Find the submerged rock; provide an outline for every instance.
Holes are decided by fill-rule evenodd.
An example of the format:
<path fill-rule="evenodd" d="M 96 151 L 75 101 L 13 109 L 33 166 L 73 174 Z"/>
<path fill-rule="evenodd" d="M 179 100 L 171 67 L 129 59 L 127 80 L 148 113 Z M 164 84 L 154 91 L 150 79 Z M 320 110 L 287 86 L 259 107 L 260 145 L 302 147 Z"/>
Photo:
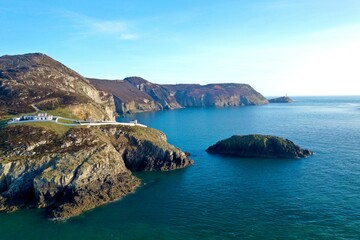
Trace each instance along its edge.
<path fill-rule="evenodd" d="M 172 170 L 192 165 L 193 161 L 189 159 L 187 154 L 167 143 L 165 135 L 156 129 L 137 127 L 113 126 L 84 128 L 83 127 L 69 128 L 62 136 L 46 128 L 40 128 L 24 125 L 8 126 L 0 130 L 0 211 L 13 211 L 20 208 L 29 207 L 46 208 L 49 212 L 50 217 L 59 220 L 65 219 L 80 214 L 85 211 L 120 198 L 133 191 L 139 186 L 140 180 L 133 175 L 131 171 Z"/>
<path fill-rule="evenodd" d="M 212 153 L 228 155 L 232 155 L 240 157 L 249 158 L 300 158 L 307 157 L 313 154 L 313 152 L 309 150 L 301 148 L 290 140 L 274 136 L 264 135 L 259 135 L 235 135 L 227 139 L 222 140 L 211 146 L 206 150 L 208 153 Z"/>

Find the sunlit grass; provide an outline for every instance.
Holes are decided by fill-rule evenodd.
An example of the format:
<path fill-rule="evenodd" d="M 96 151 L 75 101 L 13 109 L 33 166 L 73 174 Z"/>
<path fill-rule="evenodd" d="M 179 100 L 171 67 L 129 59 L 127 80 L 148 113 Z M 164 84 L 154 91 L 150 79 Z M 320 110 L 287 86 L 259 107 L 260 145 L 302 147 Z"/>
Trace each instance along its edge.
<path fill-rule="evenodd" d="M 70 129 L 74 126 L 66 126 L 50 122 L 28 122 L 26 123 L 19 123 L 17 124 L 22 124 L 27 125 L 38 128 L 41 127 L 47 130 L 50 130 L 56 133 L 57 135 L 62 136 Z"/>
<path fill-rule="evenodd" d="M 69 109 L 65 108 L 56 108 L 58 109 L 50 110 L 45 111 L 49 114 L 56 116 L 60 116 L 65 118 L 78 119 L 75 115 L 73 115 Z"/>
<path fill-rule="evenodd" d="M 69 124 L 75 124 L 75 122 L 71 120 L 63 119 L 59 118 L 61 119 L 58 119 L 59 124 L 60 123 Z"/>

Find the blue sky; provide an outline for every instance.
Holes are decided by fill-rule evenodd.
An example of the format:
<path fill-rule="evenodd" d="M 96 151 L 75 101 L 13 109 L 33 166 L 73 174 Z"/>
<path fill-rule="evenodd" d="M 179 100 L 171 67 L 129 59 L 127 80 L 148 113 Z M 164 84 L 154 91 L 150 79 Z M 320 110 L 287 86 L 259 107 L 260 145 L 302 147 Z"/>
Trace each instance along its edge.
<path fill-rule="evenodd" d="M 255 0 L 251 1 L 235 0 L 184 0 L 174 1 L 146 0 L 58 1 L 40 0 L 36 1 L 0 0 L 0 55 L 39 52 L 45 53 L 85 76 L 98 78 L 119 79 L 129 76 L 140 76 L 157 83 L 198 83 L 202 84 L 226 82 L 247 83 L 265 95 L 270 96 L 289 94 L 293 95 L 359 95 L 360 83 L 360 1 L 356 0 Z"/>

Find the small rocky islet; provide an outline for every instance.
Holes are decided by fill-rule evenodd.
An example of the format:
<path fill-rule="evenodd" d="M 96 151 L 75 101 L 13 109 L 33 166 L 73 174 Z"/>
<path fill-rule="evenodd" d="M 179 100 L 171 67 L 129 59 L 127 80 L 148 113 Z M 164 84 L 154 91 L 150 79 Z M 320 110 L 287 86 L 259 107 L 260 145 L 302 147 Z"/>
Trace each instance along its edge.
<path fill-rule="evenodd" d="M 270 104 L 271 103 L 291 103 L 295 101 L 291 98 L 287 96 L 284 96 L 282 97 L 275 98 L 268 100 Z"/>
<path fill-rule="evenodd" d="M 211 146 L 206 150 L 208 153 L 226 155 L 231 155 L 239 157 L 248 158 L 281 158 L 296 159 L 311 156 L 313 152 L 307 149 L 301 148 L 293 142 L 287 139 L 282 138 L 275 136 L 255 134 L 250 135 L 235 135 L 229 138 L 222 140 Z"/>

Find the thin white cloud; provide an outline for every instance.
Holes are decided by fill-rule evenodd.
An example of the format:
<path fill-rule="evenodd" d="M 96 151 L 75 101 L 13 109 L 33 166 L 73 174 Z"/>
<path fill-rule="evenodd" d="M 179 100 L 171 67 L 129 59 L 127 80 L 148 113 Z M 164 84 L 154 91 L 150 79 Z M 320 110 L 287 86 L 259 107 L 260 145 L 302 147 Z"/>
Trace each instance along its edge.
<path fill-rule="evenodd" d="M 66 11 L 62 13 L 62 17 L 63 16 L 72 22 L 72 26 L 77 29 L 79 34 L 84 35 L 92 35 L 107 36 L 122 40 L 135 40 L 139 38 L 139 35 L 132 30 L 131 24 L 125 21 L 121 20 L 107 20 L 91 17 L 81 14 L 76 13 L 74 12 Z"/>

